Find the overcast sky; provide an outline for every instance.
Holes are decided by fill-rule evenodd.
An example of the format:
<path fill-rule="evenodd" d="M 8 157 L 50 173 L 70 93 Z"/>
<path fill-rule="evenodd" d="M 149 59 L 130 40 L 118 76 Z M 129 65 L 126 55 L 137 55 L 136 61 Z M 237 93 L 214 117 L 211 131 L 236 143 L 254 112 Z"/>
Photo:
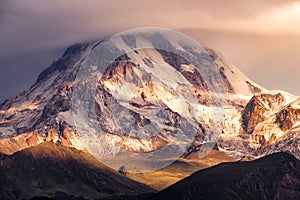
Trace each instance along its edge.
<path fill-rule="evenodd" d="M 132 28 L 150 26 L 170 28 L 181 31 L 194 38 L 202 44 L 213 48 L 219 51 L 231 62 L 239 68 L 254 81 L 269 89 L 281 89 L 300 95 L 300 86 L 298 86 L 298 80 L 300 57 L 300 2 L 293 0 L 191 0 L 181 0 L 163 1 L 157 0 L 147 1 L 121 0 L 117 1 L 107 0 L 0 0 L 0 101 L 9 98 L 30 87 L 37 77 L 39 72 L 51 64 L 53 60 L 58 58 L 66 47 L 74 43 L 92 40 L 106 37 L 112 34 Z"/>

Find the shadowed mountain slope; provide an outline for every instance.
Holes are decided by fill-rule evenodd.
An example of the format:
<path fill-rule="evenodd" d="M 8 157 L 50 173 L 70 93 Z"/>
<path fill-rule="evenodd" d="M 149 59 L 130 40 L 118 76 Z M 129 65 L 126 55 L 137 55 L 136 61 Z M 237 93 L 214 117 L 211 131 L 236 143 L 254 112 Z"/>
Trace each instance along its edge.
<path fill-rule="evenodd" d="M 179 199 L 192 200 L 199 200 L 203 199 L 207 200 L 218 199 L 239 199 L 243 200 L 248 199 L 300 199 L 300 161 L 290 154 L 284 153 L 276 153 L 257 160 L 249 162 L 241 162 L 223 163 L 208 169 L 202 170 L 193 174 L 189 177 L 158 193 L 153 199 L 166 199 L 175 200 Z"/>
<path fill-rule="evenodd" d="M 41 144 L 14 154 L 11 156 L 1 154 L 0 159 L 0 199 L 29 199 L 42 196 L 57 199 L 134 199 L 134 196 L 145 193 L 156 192 L 144 185 L 131 180 L 106 167 L 90 155 L 77 150 L 56 145 L 50 142 L 46 142 Z"/>

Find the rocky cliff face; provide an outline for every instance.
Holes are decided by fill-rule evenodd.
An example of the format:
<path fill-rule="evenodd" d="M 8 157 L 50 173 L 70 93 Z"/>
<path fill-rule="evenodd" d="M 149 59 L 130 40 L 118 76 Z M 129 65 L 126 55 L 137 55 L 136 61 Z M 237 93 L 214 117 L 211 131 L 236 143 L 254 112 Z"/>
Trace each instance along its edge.
<path fill-rule="evenodd" d="M 132 152 L 149 152 L 157 150 L 170 143 L 179 135 L 180 140 L 185 141 L 191 137 L 195 138 L 192 146 L 183 146 L 179 148 L 193 150 L 215 139 L 218 149 L 236 157 L 247 156 L 252 159 L 277 151 L 288 151 L 299 157 L 299 110 L 297 97 L 281 91 L 270 91 L 261 87 L 250 80 L 240 71 L 211 49 L 204 49 L 198 50 L 187 48 L 184 44 L 162 36 L 155 35 L 157 45 L 168 47 L 170 51 L 157 48 L 147 49 L 135 49 L 137 44 L 151 44 L 151 39 L 142 36 L 137 39 L 130 39 L 122 38 L 121 47 L 112 45 L 106 50 L 112 53 L 119 52 L 118 56 L 109 62 L 101 73 L 101 77 L 92 81 L 86 81 L 91 77 L 84 77 L 80 72 L 82 66 L 87 66 L 90 74 L 94 73 L 104 63 L 96 60 L 104 53 L 98 49 L 104 41 L 75 45 L 67 49 L 63 56 L 42 72 L 37 81 L 29 90 L 20 94 L 14 98 L 3 103 L 0 108 L 0 150 L 5 153 L 13 153 L 22 149 L 47 141 L 81 149 L 85 149 L 102 139 L 81 130 L 88 130 L 94 126 L 100 126 L 107 142 L 109 151 L 117 152 L 109 147 L 113 146 Z M 91 101 L 86 106 L 94 112 L 86 115 L 78 113 L 81 118 L 89 119 L 86 124 L 74 125 L 74 89 L 82 103 L 86 99 Z M 180 130 L 182 126 L 186 128 L 192 123 L 192 135 Z M 86 83 L 92 84 L 96 91 L 77 89 L 86 87 Z M 130 53 L 124 53 L 124 49 L 131 49 Z M 96 147 L 89 151 L 99 151 Z M 129 127 L 128 122 L 133 122 Z"/>
<path fill-rule="evenodd" d="M 43 129 L 43 125 L 51 124 L 51 126 L 57 129 L 57 123 L 55 123 L 55 119 L 59 113 L 62 113 L 70 109 L 70 102 L 71 88 L 74 83 L 80 65 L 84 58 L 91 48 L 91 44 L 83 44 L 79 45 L 75 45 L 67 49 L 62 58 L 59 59 L 51 64 L 51 66 L 46 69 L 41 73 L 36 82 L 29 90 L 22 93 L 12 99 L 5 101 L 0 107 L 0 135 L 2 138 L 8 136 L 15 136 L 27 132 Z M 47 129 L 52 127 L 49 126 Z"/>
<path fill-rule="evenodd" d="M 250 134 L 253 133 L 255 126 L 259 123 L 266 120 L 268 118 L 272 115 L 273 115 L 276 110 L 284 104 L 282 103 L 286 101 L 282 94 L 279 93 L 274 95 L 270 94 L 260 94 L 262 95 L 255 96 L 249 101 L 242 113 L 242 117 L 243 127 L 244 131 Z"/>

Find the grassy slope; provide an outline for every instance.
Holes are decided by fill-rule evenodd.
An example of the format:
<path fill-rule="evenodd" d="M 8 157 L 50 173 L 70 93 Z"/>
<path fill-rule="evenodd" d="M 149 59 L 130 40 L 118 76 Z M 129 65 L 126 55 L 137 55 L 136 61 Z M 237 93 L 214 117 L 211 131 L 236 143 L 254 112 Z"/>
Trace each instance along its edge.
<path fill-rule="evenodd" d="M 162 169 L 156 171 L 144 173 L 131 173 L 127 174 L 127 177 L 139 182 L 147 185 L 159 191 L 164 189 L 190 175 L 195 172 L 218 164 L 222 162 L 232 162 L 236 160 L 231 157 L 220 151 L 213 150 L 204 158 L 200 159 L 198 153 L 191 155 L 186 159 L 180 159 L 176 161 L 170 165 Z"/>
<path fill-rule="evenodd" d="M 26 149 L 11 156 L 4 155 L 0 155 L 0 199 L 28 199 L 35 196 L 60 196 L 63 200 L 67 197 L 74 199 L 75 197 L 94 198 L 106 198 L 116 195 L 137 195 L 143 193 L 156 192 L 144 185 L 131 180 L 106 167 L 90 155 L 74 149 L 62 147 L 49 142 L 47 142 L 36 146 Z"/>

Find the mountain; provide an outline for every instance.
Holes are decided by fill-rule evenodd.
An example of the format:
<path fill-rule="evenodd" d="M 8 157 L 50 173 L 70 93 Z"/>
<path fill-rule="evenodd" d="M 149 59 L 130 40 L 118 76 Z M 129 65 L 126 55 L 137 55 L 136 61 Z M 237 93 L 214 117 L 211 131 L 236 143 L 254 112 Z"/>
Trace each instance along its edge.
<path fill-rule="evenodd" d="M 145 195 L 156 191 L 144 185 L 131 180 L 121 175 L 117 172 L 107 167 L 90 155 L 80 151 L 60 146 L 50 142 L 46 142 L 16 153 L 10 156 L 2 154 L 0 158 L 0 199 L 30 199 L 36 197 L 46 197 L 54 199 L 130 199 L 141 198 L 141 195 Z"/>
<path fill-rule="evenodd" d="M 203 199 L 207 200 L 214 199 L 282 199 L 300 199 L 300 161 L 290 154 L 284 153 L 275 153 L 254 161 L 248 162 L 243 162 L 223 163 L 213 167 L 195 173 L 183 180 L 160 192 L 150 199 L 166 199 L 175 200 L 180 199 L 199 200 Z"/>
<path fill-rule="evenodd" d="M 36 146 L 25 149 L 12 155 L 0 154 L 0 173 L 1 177 L 0 186 L 0 199 L 121 199 L 129 199 L 200 199 L 298 199 L 300 196 L 300 161 L 290 154 L 284 153 L 280 153 L 272 154 L 257 160 L 249 162 L 226 162 L 197 172 L 156 194 L 155 190 L 151 189 L 144 185 L 131 180 L 121 175 L 115 171 L 105 166 L 92 156 L 84 152 L 48 142 L 45 142 Z M 168 178 L 174 178 L 179 175 L 181 176 L 183 171 L 192 170 L 196 168 L 195 163 L 182 160 L 175 163 L 162 170 L 143 174 L 126 174 L 141 181 L 161 182 L 159 181 L 168 182 Z M 215 152 L 206 159 L 214 159 L 219 157 L 224 159 L 224 155 L 219 155 L 218 151 L 212 151 L 210 153 Z M 173 174 L 173 177 L 167 174 L 167 173 Z"/>
<path fill-rule="evenodd" d="M 282 91 L 270 91 L 253 82 L 235 67 L 227 62 L 221 55 L 210 49 L 197 46 L 190 40 L 172 35 L 168 31 L 154 32 L 125 33 L 106 40 L 74 45 L 68 48 L 63 55 L 40 74 L 35 84 L 28 90 L 1 104 L 0 109 L 0 153 L 12 154 L 21 150 L 47 141 L 89 152 L 98 159 L 104 160 L 111 155 L 122 163 L 128 161 L 128 156 L 137 156 L 133 163 L 138 166 L 146 167 L 136 161 L 146 158 L 142 153 L 147 153 L 148 157 L 157 156 L 156 151 L 161 153 L 157 160 L 165 160 L 164 156 L 171 158 L 170 163 L 181 156 L 187 156 L 193 152 L 202 150 L 209 146 L 208 150 L 215 148 L 233 157 L 255 159 L 276 152 L 287 151 L 299 158 L 299 98 Z M 109 161 L 113 168 L 127 167 Z M 163 167 L 169 163 L 162 163 L 158 166 Z"/>
<path fill-rule="evenodd" d="M 291 102 L 287 100 L 288 96 L 284 96 L 280 94 L 264 94 L 253 97 L 247 105 L 242 115 L 243 127 L 246 133 L 247 131 L 251 136 L 253 155 L 267 155 L 276 152 L 284 151 L 289 152 L 296 156 L 298 158 L 300 157 L 299 146 L 299 116 L 300 112 L 299 107 L 300 99 Z"/>

